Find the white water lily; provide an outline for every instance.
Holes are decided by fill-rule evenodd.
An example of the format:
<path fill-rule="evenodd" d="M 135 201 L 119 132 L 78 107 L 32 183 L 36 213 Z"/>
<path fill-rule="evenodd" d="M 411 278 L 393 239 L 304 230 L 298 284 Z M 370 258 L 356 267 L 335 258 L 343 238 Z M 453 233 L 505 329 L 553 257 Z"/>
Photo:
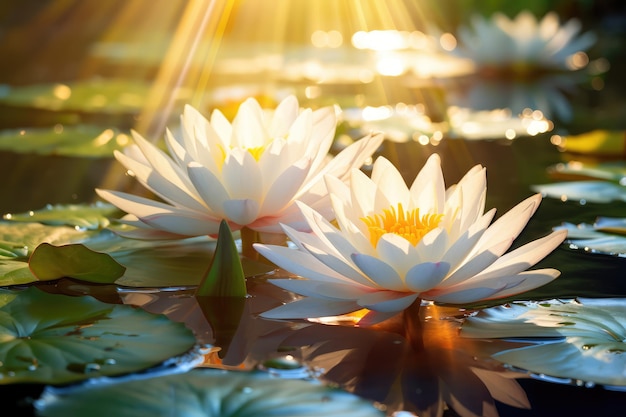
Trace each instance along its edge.
<path fill-rule="evenodd" d="M 301 200 L 330 218 L 332 212 L 323 177 L 327 174 L 347 179 L 352 168 L 358 168 L 369 158 L 382 142 L 382 135 L 369 136 L 352 144 L 330 160 L 328 153 L 334 139 L 336 119 L 334 108 L 308 109 L 301 110 L 295 96 L 289 96 L 280 103 L 273 113 L 264 112 L 257 101 L 250 98 L 243 102 L 231 124 L 219 110 L 213 111 L 209 121 L 191 106 L 186 106 L 181 119 L 181 135 L 177 138 L 168 130 L 166 134 L 167 154 L 135 132 L 133 136 L 137 146 L 130 148 L 126 153 L 116 152 L 114 157 L 133 173 L 140 183 L 163 200 L 162 202 L 118 191 L 96 190 L 100 196 L 131 215 L 128 222 L 139 227 L 131 236 L 143 238 L 158 238 L 215 235 L 218 231 L 220 221 L 226 218 L 231 229 L 236 230 L 246 227 L 258 232 L 282 233 L 279 223 L 285 223 L 297 228 L 303 226 L 303 219 L 293 201 Z"/>
<path fill-rule="evenodd" d="M 569 70 L 578 68 L 569 61 L 573 55 L 586 50 L 595 42 L 595 35 L 590 32 L 578 36 L 582 26 L 578 20 L 572 19 L 561 25 L 557 14 L 552 11 L 539 20 L 529 11 L 522 11 L 513 20 L 501 13 L 495 13 L 490 19 L 477 15 L 472 16 L 470 27 L 461 27 L 458 32 L 459 46 L 454 52 L 456 55 L 473 60 L 478 67 L 494 70 L 505 67 L 517 73 L 534 69 Z"/>
<path fill-rule="evenodd" d="M 350 186 L 332 177 L 326 177 L 339 228 L 334 226 L 311 208 L 303 204 L 299 205 L 311 229 L 311 233 L 297 231 L 287 225 L 282 227 L 297 249 L 271 245 L 254 245 L 261 254 L 280 267 L 302 278 L 292 279 L 272 279 L 273 284 L 306 297 L 264 313 L 267 318 L 300 318 L 338 315 L 366 308 L 372 310 L 371 319 L 395 314 L 420 299 L 444 303 L 463 304 L 511 296 L 544 285 L 559 276 L 560 272 L 551 268 L 526 271 L 562 243 L 566 235 L 566 231 L 557 231 L 522 246 L 505 254 L 537 208 L 542 197 L 537 193 L 520 203 L 491 224 L 496 209 L 484 213 L 486 193 L 486 173 L 482 166 L 476 165 L 455 185 L 446 190 L 438 154 L 430 157 L 409 189 L 396 168 L 386 159 L 379 157 L 374 164 L 371 179 L 359 170 L 352 170 Z"/>

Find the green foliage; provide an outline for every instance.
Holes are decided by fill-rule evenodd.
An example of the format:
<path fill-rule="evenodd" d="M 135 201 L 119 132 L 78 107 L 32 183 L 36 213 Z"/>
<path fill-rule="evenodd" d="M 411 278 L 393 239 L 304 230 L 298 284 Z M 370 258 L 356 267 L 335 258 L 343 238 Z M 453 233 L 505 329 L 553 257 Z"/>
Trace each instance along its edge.
<path fill-rule="evenodd" d="M 283 416 L 302 417 L 325 416 L 360 417 L 381 416 L 385 415 L 369 402 L 347 392 L 310 381 L 276 378 L 266 373 L 254 372 L 225 371 L 212 369 L 197 369 L 187 373 L 125 382 L 106 386 L 94 386 L 66 395 L 47 392 L 37 404 L 38 415 L 46 417 L 66 416 L 71 415 L 133 417 L 156 415 L 189 416 L 193 415 L 210 417 Z"/>
<path fill-rule="evenodd" d="M 222 220 L 220 224 L 216 249 L 210 266 L 196 292 L 196 296 L 225 297 L 234 297 L 245 298 L 246 294 L 245 276 L 243 270 L 239 254 L 230 229 L 226 221 Z"/>
<path fill-rule="evenodd" d="M 165 316 L 152 314 L 129 306 L 105 304 L 91 297 L 72 297 L 46 293 L 32 287 L 20 292 L 3 291 L 0 295 L 0 384 L 23 382 L 34 382 L 52 384 L 59 384 L 106 375 L 116 375 L 134 372 L 156 365 L 173 356 L 183 354 L 195 344 L 195 337 L 183 324 L 171 322 Z"/>
<path fill-rule="evenodd" d="M 34 276 L 40 280 L 52 280 L 64 277 L 74 278 L 96 283 L 112 283 L 123 275 L 126 268 L 115 261 L 110 255 L 93 251 L 80 244 L 57 246 L 43 243 L 35 249 L 30 258 L 29 263 L 30 269 Z"/>
<path fill-rule="evenodd" d="M 5 214 L 3 220 L 17 222 L 36 222 L 47 225 L 61 226 L 62 225 L 74 227 L 79 229 L 94 230 L 100 229 L 106 227 L 110 224 L 109 218 L 115 216 L 119 211 L 115 206 L 99 202 L 91 205 L 79 204 L 81 205 L 51 205 L 39 210 L 15 214 Z"/>

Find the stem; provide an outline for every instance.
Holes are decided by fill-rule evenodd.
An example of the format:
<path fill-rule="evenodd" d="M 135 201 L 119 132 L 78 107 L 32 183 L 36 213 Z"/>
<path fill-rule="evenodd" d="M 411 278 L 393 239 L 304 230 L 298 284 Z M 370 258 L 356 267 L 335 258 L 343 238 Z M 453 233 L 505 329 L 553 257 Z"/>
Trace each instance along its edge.
<path fill-rule="evenodd" d="M 421 299 L 417 298 L 407 309 L 404 310 L 403 314 L 404 334 L 407 340 L 408 340 L 415 351 L 424 351 L 423 324 L 423 319 L 421 316 Z"/>
<path fill-rule="evenodd" d="M 241 240 L 242 244 L 242 256 L 250 259 L 257 260 L 259 259 L 259 254 L 254 248 L 252 244 L 259 241 L 259 236 L 258 232 L 249 228 L 244 226 L 240 231 Z"/>

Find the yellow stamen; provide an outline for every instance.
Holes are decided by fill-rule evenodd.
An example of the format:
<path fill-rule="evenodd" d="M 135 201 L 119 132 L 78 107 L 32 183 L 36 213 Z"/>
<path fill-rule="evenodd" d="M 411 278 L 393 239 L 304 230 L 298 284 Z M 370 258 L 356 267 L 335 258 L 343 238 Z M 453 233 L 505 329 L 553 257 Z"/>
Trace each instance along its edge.
<path fill-rule="evenodd" d="M 414 246 L 429 232 L 439 226 L 443 214 L 427 214 L 420 217 L 419 208 L 408 211 L 404 210 L 401 203 L 398 203 L 397 209 L 393 206 L 388 209 L 384 209 L 382 214 L 373 215 L 361 218 L 369 229 L 371 243 L 375 248 L 381 236 L 387 233 L 394 233 L 408 240 Z"/>
<path fill-rule="evenodd" d="M 258 162 L 263 152 L 265 147 L 263 146 L 258 146 L 260 147 L 249 148 L 245 149 L 255 158 Z"/>

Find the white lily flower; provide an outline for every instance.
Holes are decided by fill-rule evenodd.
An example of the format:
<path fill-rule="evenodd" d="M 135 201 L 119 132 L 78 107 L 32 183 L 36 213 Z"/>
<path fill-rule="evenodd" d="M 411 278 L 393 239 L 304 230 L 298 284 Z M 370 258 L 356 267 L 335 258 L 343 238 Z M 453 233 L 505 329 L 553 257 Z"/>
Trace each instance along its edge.
<path fill-rule="evenodd" d="M 167 154 L 134 131 L 133 135 L 136 145 L 124 153 L 116 152 L 114 157 L 133 173 L 140 183 L 164 201 L 162 202 L 117 191 L 97 190 L 99 196 L 131 215 L 127 217 L 129 223 L 139 227 L 128 236 L 143 238 L 182 237 L 217 234 L 221 220 L 226 218 L 232 231 L 246 227 L 258 232 L 282 233 L 279 222 L 299 229 L 305 224 L 299 210 L 294 205 L 294 200 L 301 200 L 331 219 L 332 211 L 323 177 L 327 174 L 347 179 L 351 169 L 360 167 L 382 143 L 382 135 L 369 136 L 350 145 L 332 159 L 327 156 L 335 136 L 336 120 L 334 109 L 329 107 L 316 110 L 300 109 L 296 97 L 290 96 L 283 100 L 272 113 L 264 112 L 258 102 L 251 98 L 243 102 L 231 124 L 218 109 L 213 112 L 209 121 L 191 106 L 186 106 L 181 117 L 182 136 L 176 137 L 168 130 L 166 134 Z"/>
<path fill-rule="evenodd" d="M 557 14 L 553 12 L 547 14 L 539 21 L 530 11 L 522 11 L 513 20 L 501 13 L 496 13 L 489 19 L 476 15 L 472 16 L 470 27 L 461 27 L 458 32 L 459 46 L 454 52 L 458 56 L 472 59 L 479 67 L 493 69 L 507 67 L 517 72 L 524 72 L 533 68 L 559 70 L 572 69 L 569 58 L 578 52 L 584 51 L 595 42 L 595 35 L 590 32 L 578 36 L 582 26 L 578 20 L 572 19 L 561 25 Z"/>
<path fill-rule="evenodd" d="M 313 233 L 299 232 L 285 225 L 283 229 L 298 249 L 271 245 L 256 244 L 255 248 L 270 261 L 301 278 L 271 280 L 275 285 L 307 297 L 263 313 L 267 318 L 301 318 L 339 315 L 366 308 L 372 310 L 372 316 L 390 316 L 406 308 L 419 299 L 445 303 L 460 304 L 506 297 L 544 285 L 559 276 L 560 272 L 552 268 L 526 271 L 562 243 L 566 235 L 566 231 L 557 231 L 505 254 L 540 204 L 541 196 L 537 194 L 521 202 L 490 225 L 496 209 L 484 213 L 486 190 L 486 172 L 480 165 L 474 167 L 455 185 L 445 190 L 439 155 L 430 157 L 409 189 L 396 168 L 386 159 L 379 157 L 374 164 L 371 179 L 359 170 L 352 170 L 350 186 L 330 176 L 326 178 L 339 228 L 335 227 L 309 206 L 298 204 Z"/>

